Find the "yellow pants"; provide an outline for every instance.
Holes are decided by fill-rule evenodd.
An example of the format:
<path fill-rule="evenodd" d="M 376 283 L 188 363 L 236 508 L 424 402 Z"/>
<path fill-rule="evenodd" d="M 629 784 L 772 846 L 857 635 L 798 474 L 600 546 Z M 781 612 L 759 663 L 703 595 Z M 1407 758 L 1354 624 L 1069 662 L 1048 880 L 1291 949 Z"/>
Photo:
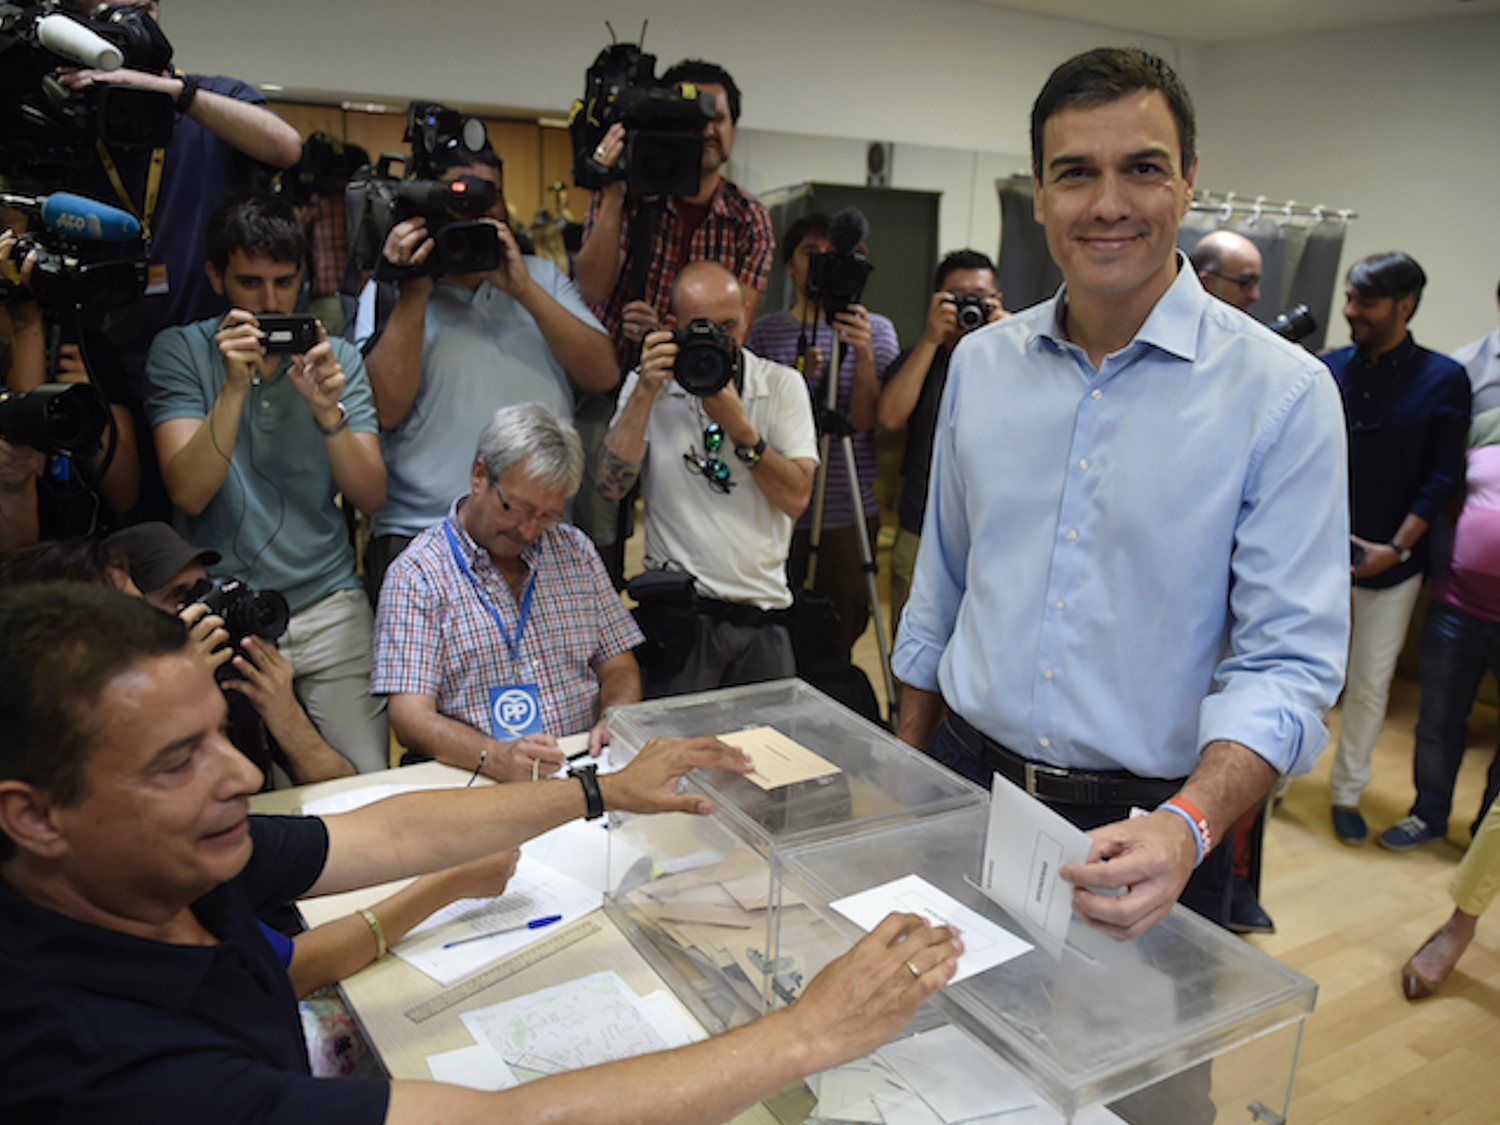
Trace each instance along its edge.
<path fill-rule="evenodd" d="M 1500 890 L 1500 800 L 1496 800 L 1491 806 L 1450 882 L 1449 891 L 1458 909 L 1473 916 L 1482 915 Z"/>

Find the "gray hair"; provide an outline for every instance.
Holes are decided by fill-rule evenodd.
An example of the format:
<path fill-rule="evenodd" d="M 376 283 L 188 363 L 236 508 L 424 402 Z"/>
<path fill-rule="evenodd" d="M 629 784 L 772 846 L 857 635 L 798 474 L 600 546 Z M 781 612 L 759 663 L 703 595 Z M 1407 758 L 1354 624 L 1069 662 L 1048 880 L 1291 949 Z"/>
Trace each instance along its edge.
<path fill-rule="evenodd" d="M 531 401 L 498 409 L 480 434 L 475 457 L 496 480 L 513 468 L 524 463 L 527 475 L 549 486 L 564 487 L 571 497 L 580 486 L 584 469 L 584 455 L 580 438 L 571 424 L 545 405 Z"/>

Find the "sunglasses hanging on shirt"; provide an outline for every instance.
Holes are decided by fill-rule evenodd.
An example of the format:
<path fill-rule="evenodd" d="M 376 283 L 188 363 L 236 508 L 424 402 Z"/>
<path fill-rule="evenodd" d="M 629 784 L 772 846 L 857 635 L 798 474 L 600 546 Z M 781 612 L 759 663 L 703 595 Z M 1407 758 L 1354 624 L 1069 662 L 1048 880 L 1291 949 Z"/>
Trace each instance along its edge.
<path fill-rule="evenodd" d="M 705 425 L 703 433 L 703 445 L 707 456 L 692 448 L 683 454 L 685 464 L 704 478 L 712 489 L 725 495 L 738 483 L 730 478 L 730 467 L 719 455 L 725 436 L 722 428 L 716 421 Z"/>

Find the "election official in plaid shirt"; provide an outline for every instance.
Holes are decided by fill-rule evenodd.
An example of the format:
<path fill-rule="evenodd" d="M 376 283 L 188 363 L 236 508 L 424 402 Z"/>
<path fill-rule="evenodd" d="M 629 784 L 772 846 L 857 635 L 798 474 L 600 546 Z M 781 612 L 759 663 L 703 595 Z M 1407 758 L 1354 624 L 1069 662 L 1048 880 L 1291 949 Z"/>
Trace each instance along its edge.
<path fill-rule="evenodd" d="M 666 323 L 673 281 L 687 261 L 717 260 L 736 276 L 745 294 L 748 324 L 768 284 L 776 246 L 768 209 L 721 174 L 731 154 L 741 106 L 740 92 L 732 77 L 718 65 L 687 59 L 662 74 L 663 84 L 691 85 L 715 98 L 718 113 L 705 127 L 699 192 L 693 197 L 669 197 L 661 203 L 642 295 L 626 292 L 636 266 L 631 258 L 632 225 L 640 215 L 639 200 L 627 199 L 624 182 L 613 183 L 592 196 L 585 224 L 584 240 L 574 266 L 579 289 L 625 357 L 653 326 Z M 618 123 L 608 130 L 593 154 L 598 163 L 613 167 L 623 153 L 627 135 Z"/>
<path fill-rule="evenodd" d="M 556 736 L 589 729 L 595 754 L 607 737 L 601 717 L 606 706 L 640 700 L 640 675 L 632 649 L 644 639 L 610 582 L 596 550 L 584 534 L 563 522 L 565 505 L 580 483 L 584 456 L 576 431 L 544 405 L 529 403 L 499 409 L 481 434 L 468 494 L 455 501 L 445 521 L 419 534 L 386 573 L 377 616 L 371 692 L 388 696 L 392 727 L 404 747 L 504 781 L 554 774 L 563 762 Z M 534 722 L 514 720 L 516 711 L 527 717 L 526 699 L 534 703 Z"/>

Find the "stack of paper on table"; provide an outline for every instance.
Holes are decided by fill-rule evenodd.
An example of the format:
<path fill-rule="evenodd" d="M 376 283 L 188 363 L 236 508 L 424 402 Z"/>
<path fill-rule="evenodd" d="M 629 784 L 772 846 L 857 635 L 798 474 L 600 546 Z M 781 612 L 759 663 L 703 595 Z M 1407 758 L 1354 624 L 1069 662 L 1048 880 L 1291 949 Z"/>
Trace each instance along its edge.
<path fill-rule="evenodd" d="M 896 1125 L 1063 1125 L 1064 1117 L 1044 1102 L 1019 1073 L 950 1024 L 887 1045 L 868 1057 L 812 1077 L 808 1083 L 818 1098 L 814 1116 L 825 1120 Z M 1092 1107 L 1073 1117 L 1073 1125 L 1103 1125 L 1121 1120 L 1104 1107 Z"/>

